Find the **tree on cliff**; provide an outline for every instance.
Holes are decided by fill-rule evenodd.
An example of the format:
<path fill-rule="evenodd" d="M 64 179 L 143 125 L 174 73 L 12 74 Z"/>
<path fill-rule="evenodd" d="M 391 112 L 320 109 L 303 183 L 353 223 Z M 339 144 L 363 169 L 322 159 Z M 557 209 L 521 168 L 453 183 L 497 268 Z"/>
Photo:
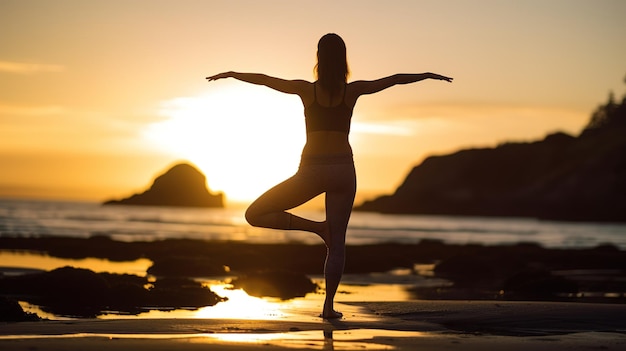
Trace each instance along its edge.
<path fill-rule="evenodd" d="M 598 107 L 594 112 L 590 121 L 583 133 L 593 132 L 598 129 L 607 128 L 615 128 L 613 127 L 621 128 L 626 126 L 626 93 L 623 97 L 621 103 L 615 103 L 614 93 L 611 90 L 607 103 Z M 626 84 L 626 77 L 624 81 Z"/>

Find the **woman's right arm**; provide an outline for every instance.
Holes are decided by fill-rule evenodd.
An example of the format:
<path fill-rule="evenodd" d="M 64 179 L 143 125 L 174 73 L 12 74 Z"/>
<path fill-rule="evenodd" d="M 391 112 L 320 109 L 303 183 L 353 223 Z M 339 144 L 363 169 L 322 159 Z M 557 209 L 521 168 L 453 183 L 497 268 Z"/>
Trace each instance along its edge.
<path fill-rule="evenodd" d="M 416 82 L 427 79 L 443 80 L 449 82 L 453 81 L 453 78 L 448 77 L 432 73 L 420 73 L 418 74 L 397 74 L 371 81 L 356 81 L 351 84 L 351 89 L 355 92 L 357 96 L 375 93 L 399 84 L 407 84 Z"/>
<path fill-rule="evenodd" d="M 284 93 L 301 95 L 304 89 L 308 86 L 308 82 L 301 80 L 287 80 L 257 73 L 243 73 L 230 71 L 211 76 L 206 78 L 208 81 L 212 81 L 225 78 L 234 78 L 241 81 L 253 84 L 266 86 L 273 89 Z"/>

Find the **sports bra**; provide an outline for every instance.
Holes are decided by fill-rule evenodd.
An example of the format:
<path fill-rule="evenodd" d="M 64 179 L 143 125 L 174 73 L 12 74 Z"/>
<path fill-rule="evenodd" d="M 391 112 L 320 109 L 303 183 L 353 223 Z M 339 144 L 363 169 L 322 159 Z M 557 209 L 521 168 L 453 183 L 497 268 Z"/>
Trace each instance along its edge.
<path fill-rule="evenodd" d="M 350 129 L 350 122 L 353 111 L 345 103 L 346 88 L 344 86 L 344 95 L 341 102 L 339 104 L 332 106 L 323 106 L 318 103 L 316 92 L 316 84 L 314 84 L 314 102 L 310 105 L 305 107 L 304 112 L 305 116 L 306 132 L 327 131 L 336 131 L 349 133 Z"/>

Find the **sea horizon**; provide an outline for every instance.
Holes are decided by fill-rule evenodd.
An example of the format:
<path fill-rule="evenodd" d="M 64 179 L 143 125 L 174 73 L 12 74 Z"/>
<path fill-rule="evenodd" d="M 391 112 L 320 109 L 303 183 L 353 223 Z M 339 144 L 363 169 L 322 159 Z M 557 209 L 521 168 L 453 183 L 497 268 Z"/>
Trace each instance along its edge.
<path fill-rule="evenodd" d="M 128 241 L 148 241 L 183 238 L 187 239 L 245 241 L 253 243 L 291 243 L 320 244 L 319 237 L 305 232 L 275 230 L 251 227 L 244 219 L 245 206 L 229 206 L 222 208 L 151 207 L 145 206 L 103 206 L 100 202 L 88 201 L 41 199 L 22 199 L 0 198 L 0 236 L 58 236 L 77 237 L 108 236 L 115 240 Z M 354 211 L 348 227 L 347 245 L 360 245 L 392 242 L 409 244 L 427 240 L 437 240 L 447 244 L 512 245 L 523 243 L 532 243 L 548 248 L 588 248 L 603 245 L 613 245 L 621 249 L 626 249 L 626 223 L 574 222 L 557 221 L 518 217 L 484 217 L 435 215 L 388 214 Z M 299 208 L 294 212 L 315 220 L 324 220 L 324 211 L 313 208 Z"/>

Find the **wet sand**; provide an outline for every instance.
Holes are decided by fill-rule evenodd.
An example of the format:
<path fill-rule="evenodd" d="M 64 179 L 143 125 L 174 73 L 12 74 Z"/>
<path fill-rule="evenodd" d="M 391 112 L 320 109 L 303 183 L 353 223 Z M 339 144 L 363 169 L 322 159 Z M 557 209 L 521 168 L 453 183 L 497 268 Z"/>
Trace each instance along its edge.
<path fill-rule="evenodd" d="M 135 350 L 139 349 L 162 350 L 276 350 L 299 349 L 336 350 L 538 350 L 625 350 L 626 344 L 626 305 L 546 302 L 435 301 L 406 301 L 402 302 L 375 302 L 339 304 L 345 315 L 341 320 L 327 321 L 311 316 L 311 306 L 294 307 L 290 317 L 262 320 L 228 319 L 153 319 L 45 321 L 3 324 L 0 330 L 0 350 Z"/>
<path fill-rule="evenodd" d="M 349 248 L 346 282 L 354 275 L 365 275 L 371 284 L 390 285 L 389 275 L 377 276 L 374 269 L 404 267 L 411 271 L 408 277 L 415 278 L 419 270 L 415 263 L 430 265 L 436 262 L 441 269 L 429 273 L 440 274 L 456 282 L 452 289 L 433 288 L 430 293 L 415 291 L 398 301 L 363 299 L 357 294 L 338 295 L 336 308 L 345 314 L 341 320 L 327 321 L 318 317 L 322 302 L 321 295 L 280 304 L 280 312 L 270 312 L 250 319 L 230 314 L 191 318 L 181 317 L 144 318 L 113 316 L 97 319 L 49 320 L 0 324 L 0 350 L 193 350 L 277 350 L 300 349 L 335 350 L 529 350 L 626 350 L 626 306 L 623 302 L 624 252 L 611 247 L 583 250 L 549 250 L 526 244 L 507 247 L 457 246 L 431 242 L 415 245 L 384 244 Z M 7 250 L 25 250 L 45 253 L 57 257 L 101 257 L 111 261 L 135 260 L 147 258 L 156 263 L 172 255 L 180 255 L 193 263 L 210 253 L 212 264 L 229 266 L 244 273 L 254 267 L 272 268 L 276 261 L 265 258 L 281 257 L 282 262 L 312 275 L 319 274 L 320 262 L 308 263 L 322 248 L 296 244 L 282 245 L 250 245 L 182 240 L 147 243 L 121 243 L 100 239 L 20 239 L 2 238 L 0 248 Z M 500 287 L 493 282 L 502 282 L 509 272 L 530 257 L 534 268 L 540 264 L 547 270 L 558 273 L 546 285 L 552 288 L 564 273 L 577 277 L 580 288 L 599 288 L 599 292 L 614 291 L 619 293 L 617 298 L 605 297 L 598 301 L 613 303 L 591 303 L 599 299 L 571 297 L 566 299 L 551 294 L 553 301 L 540 300 L 531 302 L 506 300 L 507 294 L 489 297 Z M 196 273 L 181 261 L 177 274 L 184 276 Z M 145 271 L 148 264 L 144 261 L 138 271 Z M 406 277 L 391 276 L 396 283 Z M 368 264 L 374 254 L 379 259 Z M 538 298 L 534 291 L 530 298 Z M 429 301 L 420 296 L 433 297 Z"/>

